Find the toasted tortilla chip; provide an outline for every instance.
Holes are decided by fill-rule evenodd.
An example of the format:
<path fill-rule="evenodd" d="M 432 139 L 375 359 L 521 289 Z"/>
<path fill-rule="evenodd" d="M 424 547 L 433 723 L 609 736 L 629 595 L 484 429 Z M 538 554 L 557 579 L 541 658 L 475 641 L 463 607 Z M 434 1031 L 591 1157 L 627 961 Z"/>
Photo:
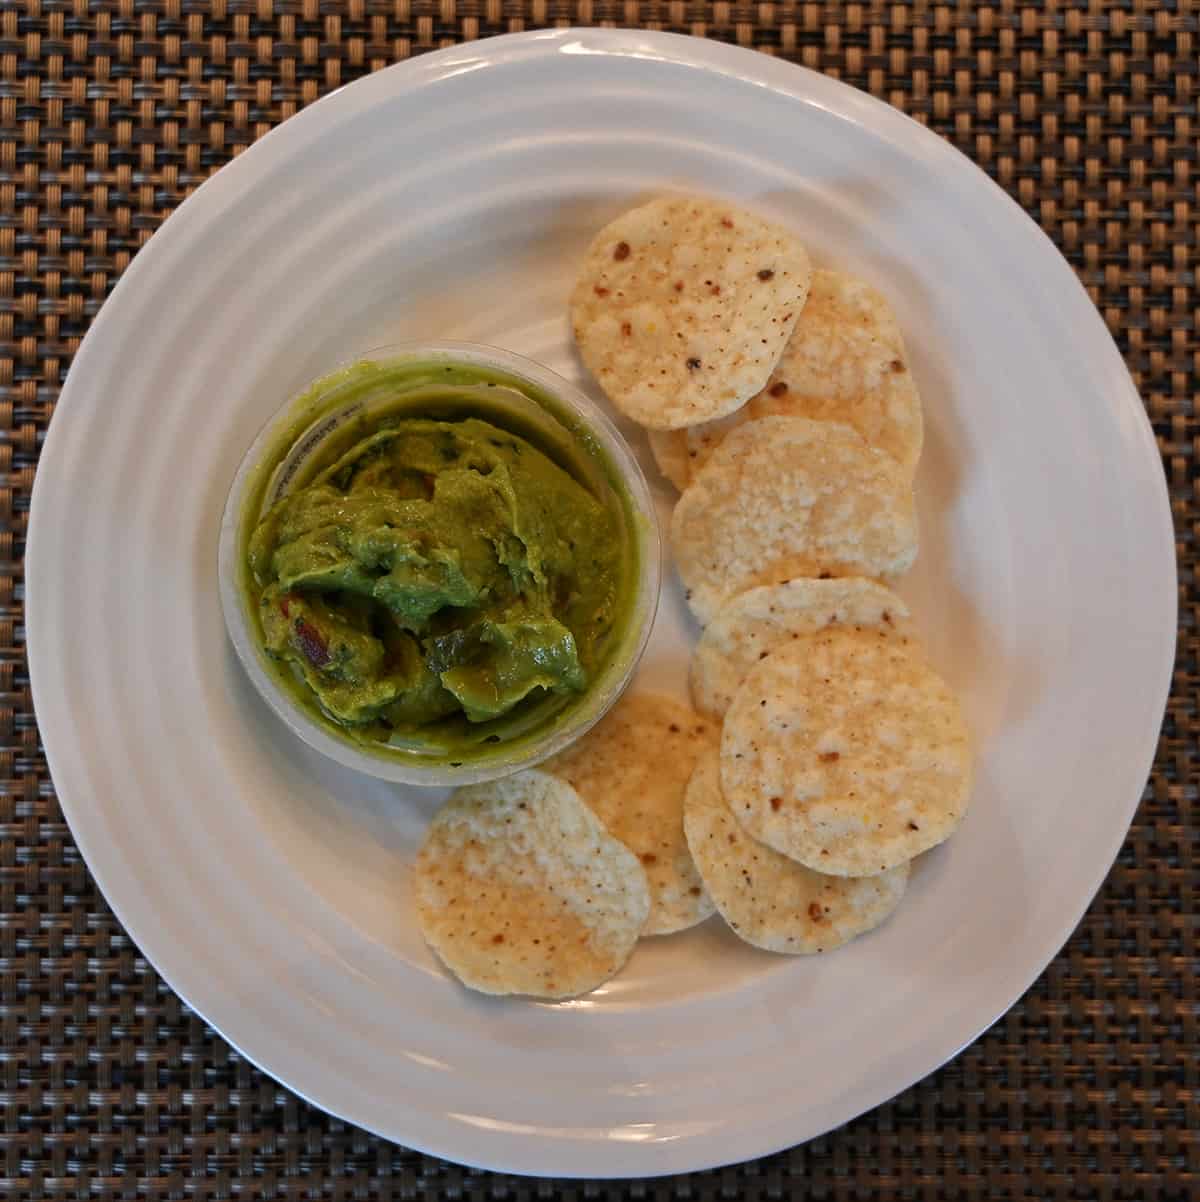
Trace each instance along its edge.
<path fill-rule="evenodd" d="M 908 863 L 874 876 L 859 878 L 830 876 L 815 872 L 752 838 L 732 814 L 721 792 L 719 754 L 709 751 L 697 765 L 687 791 L 685 805 L 685 828 L 691 852 L 719 912 L 737 936 L 758 948 L 788 954 L 811 954 L 830 950 L 879 925 L 893 912 L 904 895 L 909 874 Z"/>
<path fill-rule="evenodd" d="M 843 425 L 800 418 L 765 417 L 733 429 L 679 499 L 672 514 L 671 537 L 677 568 L 693 611 L 706 624 L 729 599 L 753 587 L 800 577 L 841 576 L 894 577 L 909 569 L 917 553 L 917 522 L 908 474 L 888 455 L 867 445 L 855 431 Z"/>
<path fill-rule="evenodd" d="M 808 255 L 795 234 L 727 203 L 692 197 L 666 197 L 623 214 L 600 232 L 587 252 L 570 303 L 574 335 L 584 362 L 617 409 L 649 429 L 676 429 L 730 414 L 766 385 L 804 305 L 812 276 Z"/>
<path fill-rule="evenodd" d="M 775 648 L 788 641 L 835 624 L 873 628 L 899 638 L 909 637 L 909 612 L 904 602 L 892 591 L 875 582 L 858 577 L 821 580 L 799 579 L 749 590 L 737 596 L 722 607 L 703 632 L 691 659 L 690 684 L 693 702 L 699 711 L 717 717 L 724 715 L 739 685 L 748 673 Z"/>
<path fill-rule="evenodd" d="M 644 927 L 650 904 L 646 878 L 638 859 L 605 829 L 567 782 L 538 771 L 524 771 L 503 780 L 459 789 L 434 817 L 416 862 L 414 881 L 418 918 L 425 938 L 444 964 L 468 987 L 486 993 L 562 998 L 588 992 L 613 975 L 626 961 Z"/>
<path fill-rule="evenodd" d="M 790 416 L 840 422 L 854 428 L 868 444 L 886 452 L 911 475 L 915 473 L 923 444 L 923 410 L 898 324 L 886 298 L 864 282 L 840 273 L 816 270 L 804 310 L 765 388 L 729 417 L 687 428 L 683 436 L 687 452 L 676 452 L 676 476 L 699 471 L 731 428 L 764 416 Z"/>
<path fill-rule="evenodd" d="M 972 779 L 971 742 L 958 701 L 947 684 L 934 672 L 915 643 L 880 637 L 877 631 L 835 626 L 790 642 L 773 652 L 744 679 L 724 719 L 721 754 L 721 785 L 733 813 L 751 835 L 809 868 L 833 875 L 866 876 L 892 869 L 949 837 L 968 808 Z"/>
<path fill-rule="evenodd" d="M 650 888 L 651 908 L 644 935 L 666 934 L 691 927 L 714 912 L 692 860 L 683 832 L 683 796 L 697 757 L 719 745 L 719 725 L 696 714 L 688 706 L 664 694 L 627 693 L 600 723 L 567 750 L 545 764 L 544 769 L 568 781 L 611 833 L 637 855 L 644 868 Z"/>

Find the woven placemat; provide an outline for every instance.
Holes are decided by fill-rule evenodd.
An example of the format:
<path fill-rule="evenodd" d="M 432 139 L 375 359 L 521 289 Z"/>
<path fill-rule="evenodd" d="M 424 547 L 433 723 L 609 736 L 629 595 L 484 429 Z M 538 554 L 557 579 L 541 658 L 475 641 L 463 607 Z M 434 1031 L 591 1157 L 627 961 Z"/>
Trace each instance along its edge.
<path fill-rule="evenodd" d="M 643 1198 L 1179 1199 L 1200 1197 L 1196 958 L 1197 632 L 1197 265 L 1200 5 L 1186 2 L 933 4 L 705 3 L 675 0 L 0 0 L 0 987 L 4 1197 L 560 1199 Z M 170 992 L 122 931 L 87 873 L 61 815 L 40 749 L 23 656 L 22 552 L 34 463 L 65 372 L 88 324 L 136 251 L 187 193 L 258 136 L 331 88 L 427 48 L 551 24 L 630 24 L 728 40 L 802 63 L 868 90 L 932 126 L 995 177 L 1044 228 L 1078 271 L 1124 354 L 1158 433 L 1178 527 L 1181 621 L 1176 683 L 1153 776 L 1116 867 L 1073 938 L 1025 999 L 955 1062 L 864 1118 L 796 1150 L 737 1168 L 645 1183 L 537 1182 L 474 1172 L 411 1153 L 322 1115 L 247 1064 Z"/>

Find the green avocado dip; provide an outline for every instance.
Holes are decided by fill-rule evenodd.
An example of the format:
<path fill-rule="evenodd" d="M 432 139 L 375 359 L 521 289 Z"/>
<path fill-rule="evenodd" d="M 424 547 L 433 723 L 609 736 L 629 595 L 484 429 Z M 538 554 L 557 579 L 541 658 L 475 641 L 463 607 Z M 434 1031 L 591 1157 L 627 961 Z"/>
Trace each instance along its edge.
<path fill-rule="evenodd" d="M 257 519 L 247 522 L 245 582 L 265 652 L 295 697 L 340 735 L 381 750 L 452 756 L 456 762 L 545 727 L 581 698 L 621 641 L 627 627 L 637 559 L 627 495 L 594 438 L 529 383 L 474 366 L 428 361 L 363 363 L 318 383 L 296 406 L 299 416 L 258 468 L 262 481 L 249 495 Z M 296 433 L 311 448 L 295 460 Z"/>

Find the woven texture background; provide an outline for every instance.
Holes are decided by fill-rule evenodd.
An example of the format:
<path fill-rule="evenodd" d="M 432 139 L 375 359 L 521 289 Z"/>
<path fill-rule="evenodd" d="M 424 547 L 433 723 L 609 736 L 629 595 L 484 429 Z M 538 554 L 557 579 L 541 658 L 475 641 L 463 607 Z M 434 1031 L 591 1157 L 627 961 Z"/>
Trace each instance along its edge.
<path fill-rule="evenodd" d="M 0 1197 L 542 1199 L 908 1198 L 1179 1199 L 1200 1197 L 1196 955 L 1198 592 L 1197 262 L 1200 3 L 1171 3 L 701 3 L 679 0 L 0 0 L 0 1149 Z M 723 39 L 794 60 L 868 90 L 934 127 L 998 180 L 1044 228 L 1076 268 L 1120 345 L 1154 422 L 1171 488 L 1180 557 L 1181 633 L 1175 687 L 1153 776 L 1120 859 L 1077 933 L 1025 999 L 957 1061 L 869 1115 L 802 1148 L 738 1168 L 648 1183 L 533 1182 L 465 1170 L 403 1150 L 322 1115 L 249 1066 L 167 989 L 112 917 L 74 847 L 41 755 L 23 656 L 22 561 L 29 497 L 39 447 L 65 373 L 88 324 L 134 254 L 185 195 L 250 142 L 329 89 L 431 47 L 549 24 L 631 24 Z"/>

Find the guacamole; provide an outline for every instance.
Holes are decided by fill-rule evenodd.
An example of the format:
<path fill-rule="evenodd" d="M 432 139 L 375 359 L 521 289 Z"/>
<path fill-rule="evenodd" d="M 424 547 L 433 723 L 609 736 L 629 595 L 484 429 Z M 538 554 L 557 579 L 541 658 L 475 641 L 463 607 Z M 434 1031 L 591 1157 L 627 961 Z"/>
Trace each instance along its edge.
<path fill-rule="evenodd" d="M 618 640 L 629 583 L 630 547 L 619 504 L 599 486 L 600 473 L 575 470 L 559 446 L 537 446 L 537 427 L 506 411 L 507 390 L 490 381 L 465 378 L 461 367 L 449 379 L 397 378 L 397 406 L 378 405 L 321 443 L 330 447 L 261 514 L 247 541 L 248 585 L 267 655 L 288 672 L 303 699 L 343 733 L 357 740 L 399 746 L 499 742 L 558 711 L 585 690 Z"/>

